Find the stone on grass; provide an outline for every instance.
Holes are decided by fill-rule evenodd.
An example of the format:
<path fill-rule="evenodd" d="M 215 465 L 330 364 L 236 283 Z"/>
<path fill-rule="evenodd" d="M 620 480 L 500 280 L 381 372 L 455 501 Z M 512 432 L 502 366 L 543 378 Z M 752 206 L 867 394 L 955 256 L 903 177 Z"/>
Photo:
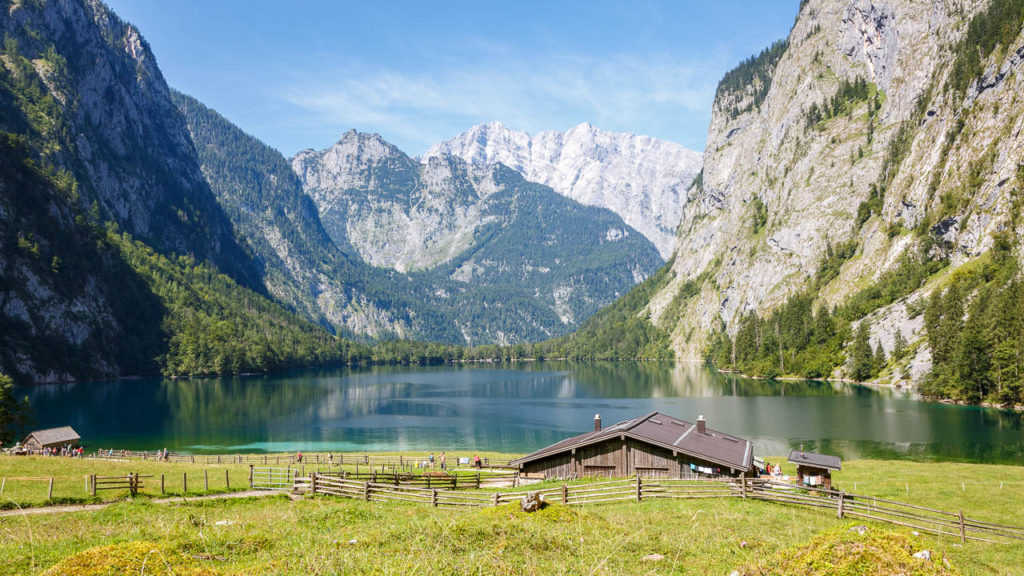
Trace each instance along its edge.
<path fill-rule="evenodd" d="M 521 498 L 520 505 L 523 512 L 533 512 L 538 510 L 542 507 L 543 502 L 538 491 L 530 491 Z"/>
<path fill-rule="evenodd" d="M 929 550 L 923 550 L 913 554 L 913 557 L 925 560 L 931 560 L 931 554 Z"/>
<path fill-rule="evenodd" d="M 642 561 L 649 562 L 657 562 L 663 560 L 664 556 L 660 554 L 656 553 L 652 553 L 645 556 L 641 558 Z"/>

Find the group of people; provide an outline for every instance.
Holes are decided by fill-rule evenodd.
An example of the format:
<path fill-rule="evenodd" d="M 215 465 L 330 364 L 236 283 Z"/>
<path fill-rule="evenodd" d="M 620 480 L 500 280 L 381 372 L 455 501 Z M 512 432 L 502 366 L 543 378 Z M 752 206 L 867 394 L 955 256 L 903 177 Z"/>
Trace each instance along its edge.
<path fill-rule="evenodd" d="M 441 452 L 439 458 L 440 468 L 443 470 L 447 470 L 447 457 L 445 452 Z M 427 460 L 423 463 L 424 467 L 434 468 L 435 463 L 435 455 L 431 452 Z M 474 454 L 473 459 L 474 468 L 481 469 L 482 465 L 482 462 L 478 454 Z"/>
<path fill-rule="evenodd" d="M 75 447 L 69 444 L 61 447 L 44 447 L 41 453 L 45 456 L 56 456 L 81 458 L 83 455 L 83 449 L 81 446 Z"/>
<path fill-rule="evenodd" d="M 427 459 L 418 464 L 421 468 L 433 468 L 438 462 L 441 470 L 447 470 L 447 457 L 446 453 L 442 451 L 436 460 L 433 452 L 430 453 Z M 474 454 L 473 459 L 474 468 L 481 469 L 482 465 L 481 459 L 478 454 Z M 295 458 L 295 463 L 301 463 L 303 458 L 302 451 L 297 451 Z M 327 464 L 331 467 L 334 463 L 333 453 L 329 453 L 327 457 Z"/>

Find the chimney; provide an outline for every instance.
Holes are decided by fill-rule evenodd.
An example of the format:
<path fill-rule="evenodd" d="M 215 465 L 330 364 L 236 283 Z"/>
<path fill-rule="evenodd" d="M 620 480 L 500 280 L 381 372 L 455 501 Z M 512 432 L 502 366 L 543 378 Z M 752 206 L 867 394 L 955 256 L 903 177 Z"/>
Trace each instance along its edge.
<path fill-rule="evenodd" d="M 602 427 L 601 419 L 600 414 L 595 414 L 594 419 L 594 431 L 597 432 L 601 431 Z"/>
<path fill-rule="evenodd" d="M 703 415 L 699 415 L 696 423 L 697 429 L 697 433 L 702 434 L 706 434 L 706 423 L 705 419 Z"/>
<path fill-rule="evenodd" d="M 804 451 L 804 446 L 802 443 L 800 446 L 801 457 L 802 459 L 806 459 L 806 455 Z"/>

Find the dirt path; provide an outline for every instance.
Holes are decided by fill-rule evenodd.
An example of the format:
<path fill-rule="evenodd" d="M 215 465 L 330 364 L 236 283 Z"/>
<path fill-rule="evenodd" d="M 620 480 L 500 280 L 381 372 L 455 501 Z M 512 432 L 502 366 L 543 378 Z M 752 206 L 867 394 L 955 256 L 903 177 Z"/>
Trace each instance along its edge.
<path fill-rule="evenodd" d="M 108 503 L 76 505 L 44 506 L 0 511 L 0 518 L 12 516 L 27 515 L 52 514 L 70 512 L 79 512 L 100 510 L 109 506 L 115 502 Z M 275 495 L 282 492 L 261 490 L 246 490 L 248 491 L 191 497 L 178 497 L 154 499 L 150 501 L 158 504 L 171 504 L 207 500 L 257 497 Z"/>

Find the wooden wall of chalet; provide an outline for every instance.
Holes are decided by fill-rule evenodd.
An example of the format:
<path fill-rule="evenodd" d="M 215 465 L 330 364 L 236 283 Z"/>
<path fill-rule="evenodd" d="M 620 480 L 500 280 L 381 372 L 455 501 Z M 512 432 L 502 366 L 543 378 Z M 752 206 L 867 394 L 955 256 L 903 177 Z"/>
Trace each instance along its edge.
<path fill-rule="evenodd" d="M 694 473 L 690 467 L 690 463 L 715 469 L 720 466 L 681 452 L 674 457 L 671 450 L 632 439 L 610 439 L 598 444 L 577 448 L 574 454 L 567 451 L 524 464 L 522 471 L 528 473 L 543 473 L 546 479 L 565 479 L 585 477 L 627 477 L 637 475 L 649 478 L 707 478 L 706 474 Z M 727 468 L 720 471 L 722 476 L 737 476 L 741 473 L 731 473 Z"/>

